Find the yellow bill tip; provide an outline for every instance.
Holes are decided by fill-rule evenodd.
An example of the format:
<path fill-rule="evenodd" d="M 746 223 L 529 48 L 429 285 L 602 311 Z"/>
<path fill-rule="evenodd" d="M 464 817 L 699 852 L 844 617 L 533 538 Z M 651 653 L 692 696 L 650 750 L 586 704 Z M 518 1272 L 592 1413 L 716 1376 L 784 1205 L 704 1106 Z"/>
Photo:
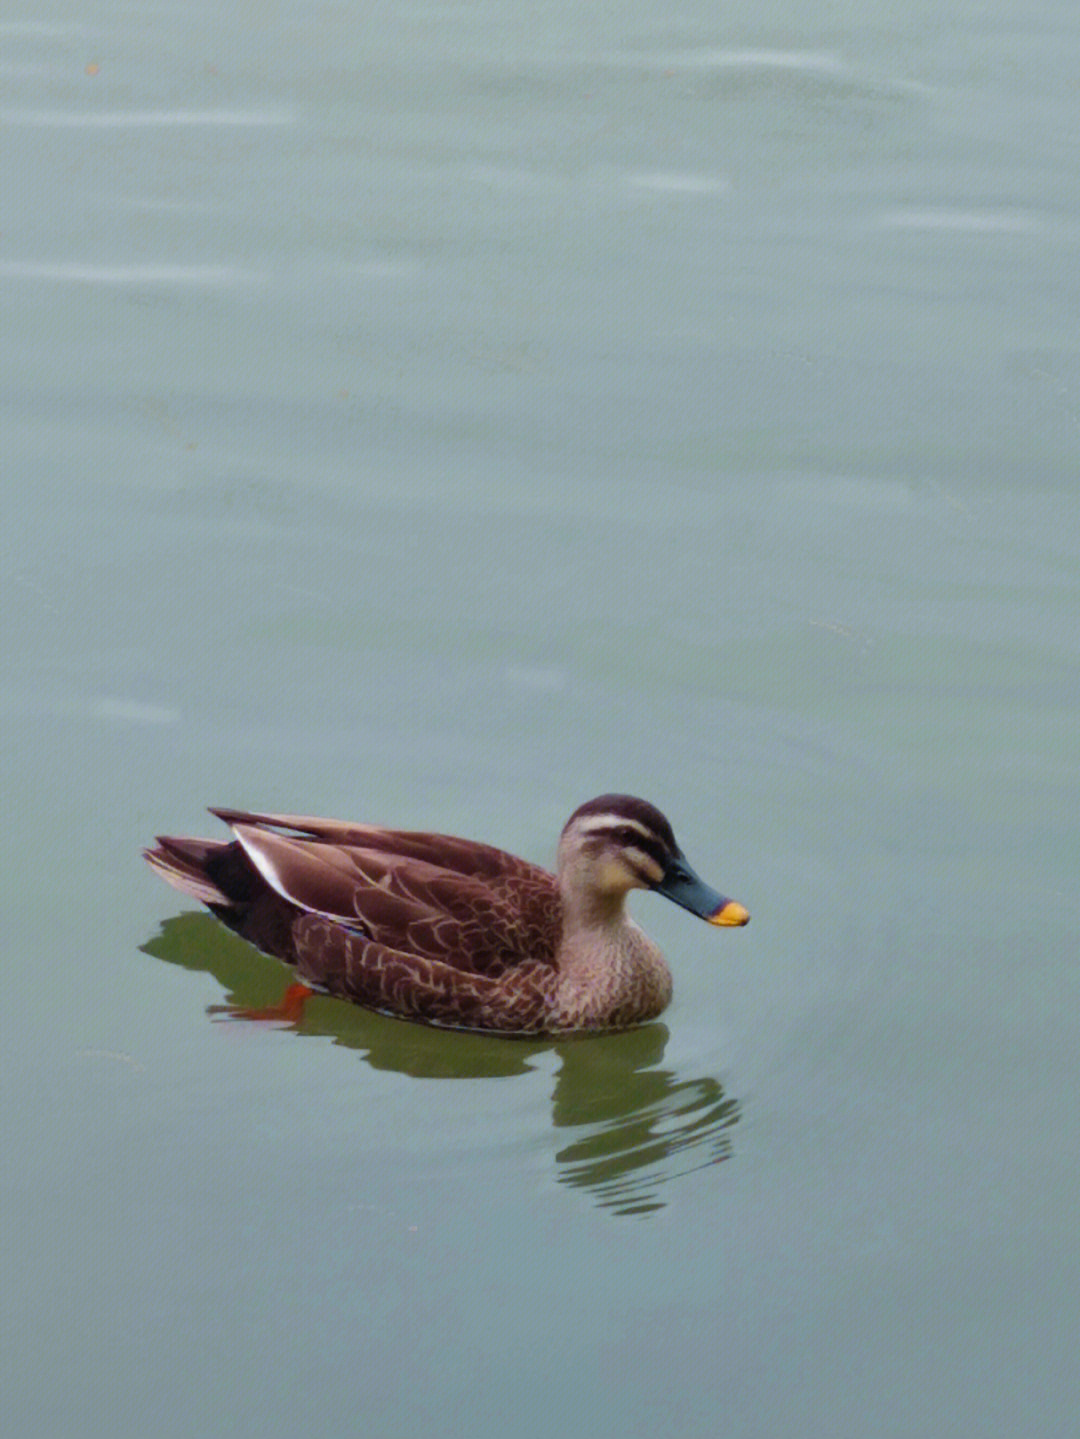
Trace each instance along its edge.
<path fill-rule="evenodd" d="M 734 900 L 729 900 L 708 917 L 708 922 L 713 925 L 722 926 L 743 926 L 749 921 L 750 915 L 746 908 Z"/>

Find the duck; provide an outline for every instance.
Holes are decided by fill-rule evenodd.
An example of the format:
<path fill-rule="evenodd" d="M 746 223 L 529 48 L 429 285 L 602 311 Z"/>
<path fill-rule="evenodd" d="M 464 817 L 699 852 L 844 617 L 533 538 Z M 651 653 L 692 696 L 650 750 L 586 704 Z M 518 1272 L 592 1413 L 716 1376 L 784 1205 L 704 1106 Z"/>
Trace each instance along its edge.
<path fill-rule="evenodd" d="M 263 952 L 293 965 L 302 988 L 348 999 L 371 1010 L 433 1025 L 507 1035 L 588 1033 L 625 1029 L 654 1020 L 672 1000 L 672 975 L 661 950 L 626 913 L 626 897 L 636 888 L 655 892 L 715 926 L 745 926 L 750 917 L 743 905 L 708 886 L 692 868 L 675 839 L 671 823 L 653 804 L 634 796 L 607 793 L 578 806 L 560 832 L 555 873 L 485 843 L 448 835 L 294 815 L 210 808 L 232 833 L 230 840 L 161 836 L 142 853 L 157 873 Z"/>

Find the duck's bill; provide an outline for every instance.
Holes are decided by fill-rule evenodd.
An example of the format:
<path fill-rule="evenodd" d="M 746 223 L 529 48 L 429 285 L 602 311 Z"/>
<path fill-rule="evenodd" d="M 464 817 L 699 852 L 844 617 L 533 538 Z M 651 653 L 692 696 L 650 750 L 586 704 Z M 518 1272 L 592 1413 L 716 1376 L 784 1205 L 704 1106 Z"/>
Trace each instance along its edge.
<path fill-rule="evenodd" d="M 721 894 L 704 882 L 685 861 L 680 859 L 671 865 L 664 879 L 655 887 L 657 892 L 711 924 L 719 926 L 743 926 L 750 918 L 748 911 L 736 901 Z"/>
<path fill-rule="evenodd" d="M 721 926 L 742 926 L 748 923 L 750 916 L 748 910 L 742 905 L 734 900 L 722 898 L 720 906 L 712 913 L 705 917 L 710 924 Z"/>

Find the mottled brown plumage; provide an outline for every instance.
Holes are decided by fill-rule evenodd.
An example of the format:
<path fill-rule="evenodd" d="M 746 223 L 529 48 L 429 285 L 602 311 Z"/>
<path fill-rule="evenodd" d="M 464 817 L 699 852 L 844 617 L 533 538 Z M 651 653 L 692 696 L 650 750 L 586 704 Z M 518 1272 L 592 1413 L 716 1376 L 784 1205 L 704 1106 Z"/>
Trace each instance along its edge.
<path fill-rule="evenodd" d="M 211 811 L 232 828 L 233 841 L 161 837 L 145 858 L 174 886 L 204 903 L 225 923 L 263 950 L 293 964 L 305 983 L 377 1010 L 435 1024 L 513 1034 L 621 1028 L 652 1018 L 670 1001 L 671 977 L 661 953 L 625 913 L 624 900 L 631 887 L 652 888 L 715 924 L 744 924 L 747 911 L 705 886 L 689 867 L 664 816 L 645 800 L 609 794 L 583 805 L 570 817 L 560 841 L 557 875 L 488 845 L 446 835 L 394 830 L 308 817 L 218 809 Z"/>

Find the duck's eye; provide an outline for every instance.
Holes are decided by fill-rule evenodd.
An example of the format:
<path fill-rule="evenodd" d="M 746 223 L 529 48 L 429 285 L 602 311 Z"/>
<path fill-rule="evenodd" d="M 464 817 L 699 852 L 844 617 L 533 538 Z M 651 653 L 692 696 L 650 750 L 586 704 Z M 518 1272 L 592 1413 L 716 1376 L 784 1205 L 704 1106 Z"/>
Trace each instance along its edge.
<path fill-rule="evenodd" d="M 634 843 L 638 838 L 634 831 L 627 827 L 619 827 L 615 832 L 615 837 L 619 845 L 628 846 Z"/>

